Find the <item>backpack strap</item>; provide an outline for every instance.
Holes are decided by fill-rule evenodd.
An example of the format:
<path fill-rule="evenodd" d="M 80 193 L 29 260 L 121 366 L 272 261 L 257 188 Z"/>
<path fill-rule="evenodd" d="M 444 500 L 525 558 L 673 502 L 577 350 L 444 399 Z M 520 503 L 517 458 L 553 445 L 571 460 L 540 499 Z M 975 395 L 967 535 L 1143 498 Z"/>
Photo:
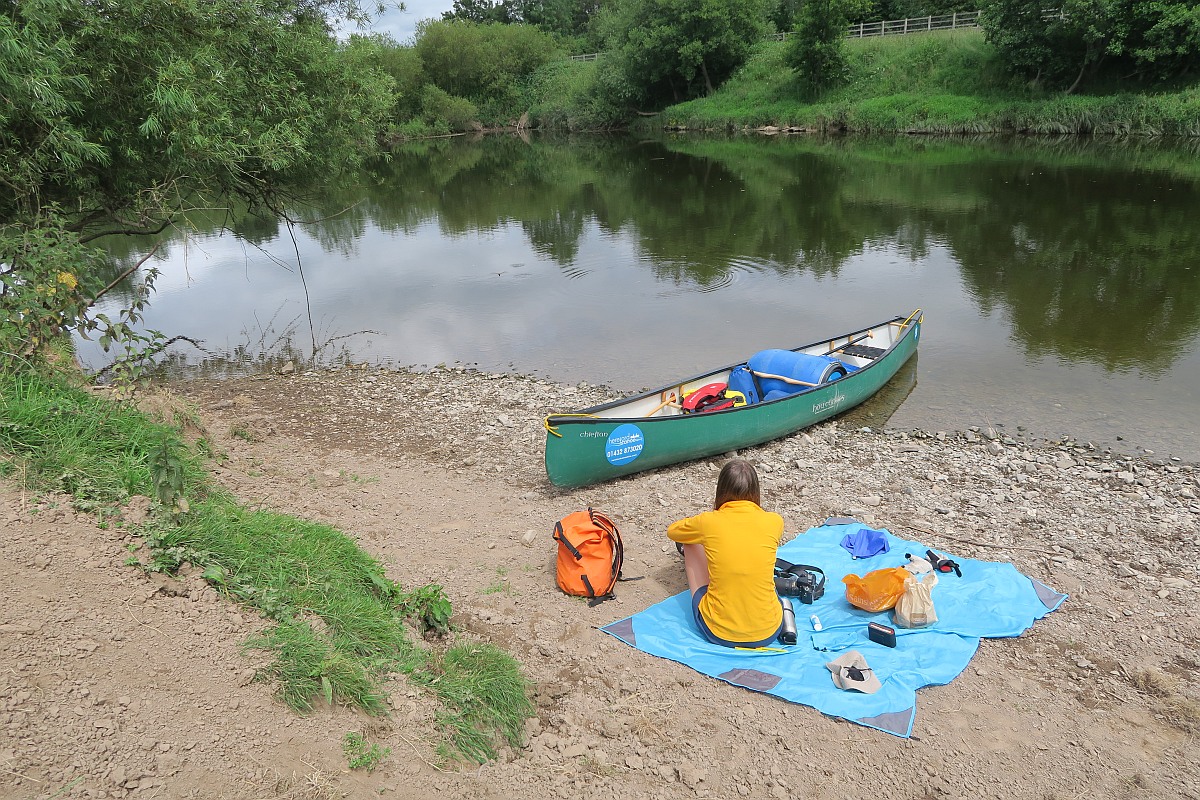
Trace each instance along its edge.
<path fill-rule="evenodd" d="M 555 523 L 555 527 L 553 539 L 564 545 L 576 560 L 581 560 L 582 556 L 576 547 L 565 537 L 561 521 Z"/>
<path fill-rule="evenodd" d="M 624 554 L 623 540 L 615 523 L 603 512 L 596 511 L 589 507 L 588 511 L 593 523 L 600 527 L 609 533 L 613 542 L 613 552 L 612 569 L 616 574 L 616 582 L 637 581 L 645 576 L 625 577 L 622 573 Z M 593 599 L 589 605 L 595 605 L 604 600 L 615 597 L 615 581 L 613 586 L 606 595 Z"/>
<path fill-rule="evenodd" d="M 765 396 L 758 373 L 750 367 L 747 362 L 747 370 L 749 374 L 756 393 L 758 397 L 758 401 L 761 402 Z"/>
<path fill-rule="evenodd" d="M 624 556 L 623 540 L 615 523 L 603 512 L 596 511 L 589 507 L 588 512 L 593 523 L 608 533 L 613 543 L 613 552 L 611 566 L 611 570 L 615 576 L 614 584 L 621 579 L 620 574 Z M 612 586 L 605 597 L 613 597 Z"/>

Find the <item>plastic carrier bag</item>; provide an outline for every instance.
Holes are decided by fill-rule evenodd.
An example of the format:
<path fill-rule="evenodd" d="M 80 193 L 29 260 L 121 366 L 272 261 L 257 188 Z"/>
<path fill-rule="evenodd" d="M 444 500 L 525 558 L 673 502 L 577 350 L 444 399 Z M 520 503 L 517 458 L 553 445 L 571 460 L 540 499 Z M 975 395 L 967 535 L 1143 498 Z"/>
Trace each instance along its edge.
<path fill-rule="evenodd" d="M 930 591 L 937 585 L 938 579 L 936 573 L 930 572 L 925 575 L 923 581 L 911 573 L 906 580 L 904 593 L 894 607 L 893 618 L 896 625 L 906 628 L 926 627 L 936 622 L 937 618 Z"/>
<path fill-rule="evenodd" d="M 863 576 L 848 574 L 842 579 L 846 586 L 846 599 L 853 605 L 866 611 L 875 612 L 892 609 L 905 591 L 905 579 L 911 575 L 904 567 L 875 569 Z"/>

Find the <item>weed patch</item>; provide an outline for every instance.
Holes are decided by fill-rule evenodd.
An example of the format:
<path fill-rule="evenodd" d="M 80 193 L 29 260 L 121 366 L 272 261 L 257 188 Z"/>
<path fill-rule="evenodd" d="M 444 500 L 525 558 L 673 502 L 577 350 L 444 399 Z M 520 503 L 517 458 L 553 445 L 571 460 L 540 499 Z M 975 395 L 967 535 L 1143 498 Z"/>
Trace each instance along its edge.
<path fill-rule="evenodd" d="M 413 673 L 415 679 L 433 689 L 443 701 L 443 710 L 436 718 L 448 731 L 449 748 L 442 746 L 438 751 L 443 758 L 450 758 L 457 752 L 481 763 L 495 757 L 500 745 L 519 746 L 525 719 L 534 713 L 527 682 L 520 672 L 518 664 L 510 655 L 490 644 L 474 643 L 454 646 L 439 657 L 430 659 L 426 667 Z"/>
<path fill-rule="evenodd" d="M 169 482 L 181 493 L 201 493 L 206 479 L 201 463 L 181 441 L 175 428 L 152 421 L 126 402 L 117 402 L 94 394 L 60 374 L 46 375 L 30 372 L 0 374 L 0 453 L 9 473 L 20 470 L 29 486 L 71 495 L 82 510 L 92 510 L 97 506 L 114 505 L 135 494 L 153 494 L 154 453 L 166 448 L 173 454 Z"/>
<path fill-rule="evenodd" d="M 347 758 L 349 770 L 364 769 L 370 773 L 391 753 L 390 748 L 384 748 L 377 744 L 368 743 L 362 733 L 352 731 L 347 733 L 343 738 L 343 751 Z"/>

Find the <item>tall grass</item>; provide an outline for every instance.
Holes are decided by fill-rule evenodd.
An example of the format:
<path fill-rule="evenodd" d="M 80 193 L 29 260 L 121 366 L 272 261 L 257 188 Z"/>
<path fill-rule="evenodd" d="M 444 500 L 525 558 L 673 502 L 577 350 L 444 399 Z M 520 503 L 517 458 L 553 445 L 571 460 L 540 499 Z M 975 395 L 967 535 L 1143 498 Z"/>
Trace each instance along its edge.
<path fill-rule="evenodd" d="M 1200 83 L 1150 90 L 1135 84 L 1109 84 L 1090 93 L 1069 95 L 1014 80 L 1007 75 L 980 30 L 968 30 L 848 40 L 849 72 L 842 84 L 816 99 L 806 99 L 784 59 L 784 43 L 761 42 L 746 65 L 712 96 L 672 106 L 644 126 L 730 130 L 768 126 L 878 133 L 956 133 L 1106 134 L 1200 136 Z"/>
<path fill-rule="evenodd" d="M 133 494 L 153 494 L 153 455 L 166 445 L 182 457 L 183 471 L 182 482 L 187 492 L 199 493 L 205 481 L 200 459 L 181 443 L 177 430 L 151 420 L 128 405 L 113 402 L 72 383 L 66 375 L 25 372 L 0 374 L 0 474 L 11 475 L 19 469 L 30 486 L 70 494 L 81 506 L 113 505 Z"/>
<path fill-rule="evenodd" d="M 209 483 L 200 449 L 187 445 L 177 427 L 153 420 L 126 403 L 95 395 L 62 373 L 0 372 L 0 473 L 20 479 L 35 490 L 67 493 L 79 509 L 114 510 L 133 494 L 159 498 L 150 521 L 140 531 L 150 553 L 137 566 L 175 574 L 189 564 L 228 598 L 255 609 L 272 624 L 244 646 L 271 652 L 275 659 L 258 677 L 274 682 L 281 700 L 301 713 L 313 710 L 318 700 L 355 706 L 373 714 L 387 713 L 383 683 L 389 673 L 402 673 L 436 693 L 442 709 L 437 715 L 446 728 L 445 756 L 483 760 L 494 756 L 498 742 L 516 743 L 530 710 L 527 683 L 514 660 L 498 648 L 472 643 L 415 643 L 411 629 L 447 633 L 450 608 L 440 587 L 428 585 L 409 592 L 387 578 L 382 566 L 345 534 L 329 526 L 263 510 L 249 510 Z"/>
<path fill-rule="evenodd" d="M 485 644 L 467 644 L 450 648 L 440 660 L 416 674 L 418 678 L 434 688 L 443 701 L 444 710 L 437 718 L 451 733 L 448 747 L 442 747 L 442 757 L 449 757 L 454 750 L 480 762 L 495 757 L 498 744 L 519 746 L 523 730 L 523 720 L 533 714 L 533 707 L 517 662 L 496 647 Z"/>

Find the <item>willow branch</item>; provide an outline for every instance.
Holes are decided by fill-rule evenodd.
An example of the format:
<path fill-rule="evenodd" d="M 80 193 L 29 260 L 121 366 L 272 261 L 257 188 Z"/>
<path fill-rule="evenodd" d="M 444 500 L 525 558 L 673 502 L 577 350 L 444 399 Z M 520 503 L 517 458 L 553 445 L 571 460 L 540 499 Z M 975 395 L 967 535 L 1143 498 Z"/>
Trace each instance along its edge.
<path fill-rule="evenodd" d="M 89 304 L 89 307 L 94 305 L 107 293 L 117 286 L 126 278 L 134 272 L 153 256 L 159 247 L 157 244 L 143 258 L 125 270 L 94 297 Z"/>
<path fill-rule="evenodd" d="M 112 235 L 155 235 L 162 232 L 172 223 L 172 219 L 166 219 L 158 227 L 153 229 L 147 228 L 125 228 L 101 231 L 85 236 L 80 237 L 81 243 L 86 243 L 101 237 Z"/>

